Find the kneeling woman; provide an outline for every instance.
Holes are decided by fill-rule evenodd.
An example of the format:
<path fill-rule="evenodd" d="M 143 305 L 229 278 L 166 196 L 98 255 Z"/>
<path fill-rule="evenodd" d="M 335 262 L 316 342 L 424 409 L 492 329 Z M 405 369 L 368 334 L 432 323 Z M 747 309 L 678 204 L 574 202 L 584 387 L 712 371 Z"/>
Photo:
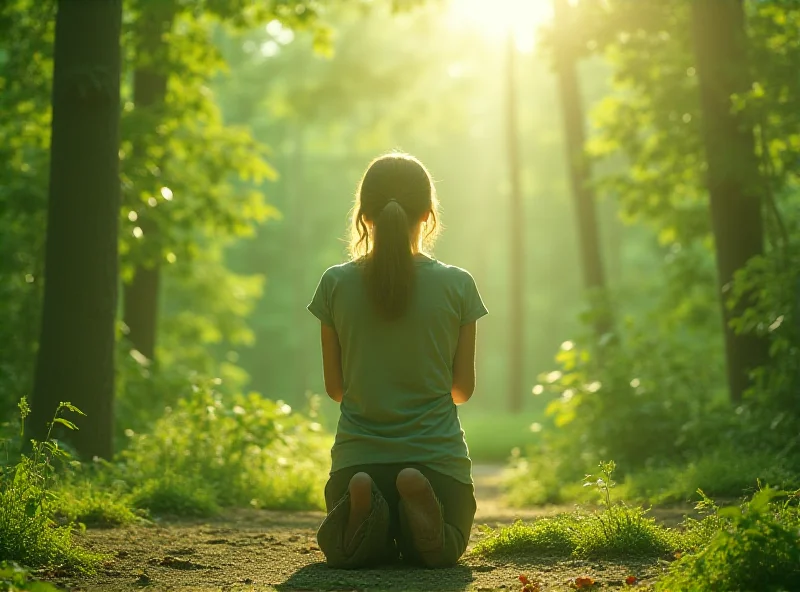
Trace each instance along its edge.
<path fill-rule="evenodd" d="M 321 322 L 322 351 L 326 392 L 342 406 L 325 493 L 328 515 L 318 531 L 318 542 L 331 567 L 354 568 L 395 560 L 401 555 L 407 561 L 430 567 L 453 566 L 466 549 L 476 509 L 469 455 L 455 407 L 471 399 L 475 384 L 476 321 L 487 313 L 471 275 L 465 270 L 439 262 L 425 253 L 423 247 L 432 243 L 437 231 L 437 200 L 430 174 L 418 160 L 405 154 L 392 154 L 373 160 L 360 183 L 353 218 L 352 261 L 327 269 L 308 308 Z"/>

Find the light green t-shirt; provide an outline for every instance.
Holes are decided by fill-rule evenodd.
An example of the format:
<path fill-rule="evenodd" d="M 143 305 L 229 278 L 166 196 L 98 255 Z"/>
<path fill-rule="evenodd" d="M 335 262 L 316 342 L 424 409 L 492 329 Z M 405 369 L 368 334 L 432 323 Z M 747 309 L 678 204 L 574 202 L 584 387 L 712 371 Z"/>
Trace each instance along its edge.
<path fill-rule="evenodd" d="M 323 275 L 308 309 L 324 324 L 334 327 L 341 343 L 344 392 L 336 437 L 332 452 L 332 472 L 354 465 L 403 462 L 418 463 L 468 484 L 472 483 L 471 462 L 455 405 L 452 400 L 453 362 L 461 326 L 475 321 L 487 313 L 472 276 L 467 271 L 418 255 L 415 265 L 416 275 L 414 291 L 407 311 L 401 318 L 391 321 L 381 320 L 369 299 L 364 283 L 361 264 L 351 262 L 329 268 Z"/>

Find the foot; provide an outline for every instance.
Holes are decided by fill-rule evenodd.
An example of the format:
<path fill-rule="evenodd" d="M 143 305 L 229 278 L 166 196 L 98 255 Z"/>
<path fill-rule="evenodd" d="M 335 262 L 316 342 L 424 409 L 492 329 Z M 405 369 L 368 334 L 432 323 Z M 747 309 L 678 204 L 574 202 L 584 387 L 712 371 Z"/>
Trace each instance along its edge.
<path fill-rule="evenodd" d="M 406 468 L 399 472 L 396 482 L 416 548 L 421 553 L 440 549 L 443 545 L 443 533 L 442 526 L 443 518 L 440 507 L 430 483 L 424 475 L 416 469 Z"/>
<path fill-rule="evenodd" d="M 349 519 L 345 530 L 344 541 L 345 550 L 349 547 L 353 540 L 359 528 L 365 521 L 369 515 L 372 509 L 372 479 L 367 473 L 359 472 L 352 477 L 349 483 L 350 505 Z"/>

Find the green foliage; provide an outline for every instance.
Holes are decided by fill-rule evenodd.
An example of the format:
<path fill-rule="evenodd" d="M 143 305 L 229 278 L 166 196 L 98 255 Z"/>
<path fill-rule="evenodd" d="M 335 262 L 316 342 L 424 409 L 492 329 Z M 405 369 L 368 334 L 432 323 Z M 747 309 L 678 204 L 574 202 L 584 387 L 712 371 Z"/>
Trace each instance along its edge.
<path fill-rule="evenodd" d="M 746 446 L 762 446 L 778 451 L 781 456 L 789 455 L 800 456 L 800 399 L 796 396 L 800 385 L 800 269 L 800 254 L 794 246 L 784 246 L 750 261 L 746 268 L 738 272 L 731 290 L 730 307 L 746 298 L 749 305 L 731 324 L 738 333 L 755 333 L 769 340 L 770 361 L 755 372 L 754 384 L 748 393 L 743 406 L 736 411 L 748 419 L 750 430 L 744 434 Z M 800 213 L 800 202 L 796 194 L 791 203 L 793 216 Z M 800 236 L 794 231 L 791 236 L 794 245 Z"/>
<path fill-rule="evenodd" d="M 546 427 L 545 435 L 554 445 L 573 459 L 596 460 L 597 456 L 613 455 L 632 470 L 658 459 L 677 458 L 699 442 L 693 440 L 692 421 L 706 413 L 710 409 L 709 396 L 720 383 L 718 369 L 699 362 L 696 353 L 683 347 L 679 335 L 671 336 L 636 326 L 631 322 L 626 333 L 620 335 L 617 342 L 599 346 L 594 353 L 566 341 L 557 356 L 560 368 L 540 376 L 541 385 L 535 388 L 535 393 L 554 395 L 545 411 L 552 419 L 552 424 Z"/>
<path fill-rule="evenodd" d="M 32 441 L 32 453 L 22 455 L 19 462 L 13 467 L 5 467 L 0 475 L 0 557 L 30 566 L 50 566 L 61 565 L 81 571 L 91 571 L 99 560 L 99 556 L 75 546 L 71 539 L 71 526 L 55 526 L 50 514 L 49 503 L 55 496 L 53 489 L 53 476 L 56 464 L 68 460 L 69 456 L 48 433 L 47 438 L 41 442 Z M 49 430 L 58 422 L 72 430 L 71 423 L 61 415 L 66 411 L 82 413 L 69 403 L 60 403 Z M 20 410 L 23 422 L 29 410 L 24 399 L 20 403 Z"/>
<path fill-rule="evenodd" d="M 796 590 L 800 569 L 800 513 L 797 506 L 797 494 L 787 497 L 786 493 L 766 488 L 761 490 L 741 507 L 724 508 L 718 511 L 722 525 L 705 545 L 696 552 L 686 554 L 671 566 L 668 575 L 656 584 L 656 590 L 718 590 L 722 592 L 738 590 Z"/>
<path fill-rule="evenodd" d="M 132 487 L 135 505 L 155 511 L 202 513 L 212 512 L 216 506 L 247 506 L 287 509 L 323 508 L 322 493 L 328 459 L 329 440 L 316 422 L 292 411 L 288 405 L 266 399 L 257 394 L 225 396 L 214 390 L 213 381 L 196 384 L 191 395 L 181 400 L 154 424 L 150 432 L 143 434 L 129 432 L 130 444 L 121 456 L 120 476 Z M 312 403 L 311 416 L 316 413 Z"/>
<path fill-rule="evenodd" d="M 711 497 L 733 499 L 756 490 L 758 481 L 782 488 L 800 488 L 800 471 L 789 459 L 778 457 L 773 451 L 748 451 L 728 445 L 711 450 L 686 464 L 647 469 L 629 474 L 626 479 L 626 496 L 631 499 L 657 504 L 685 502 L 692 498 L 699 488 Z"/>
<path fill-rule="evenodd" d="M 38 338 L 43 268 L 45 211 L 49 162 L 48 151 L 50 127 L 50 110 L 55 1 L 15 0 L 0 3 L 0 139 L 0 232 L 3 238 L 0 242 L 0 366 L 0 417 L 11 417 L 13 406 L 22 394 L 30 392 L 35 345 Z"/>
<path fill-rule="evenodd" d="M 595 477 L 587 477 L 588 483 L 599 491 L 604 506 L 603 510 L 589 514 L 578 512 L 540 519 L 527 525 L 519 521 L 511 526 L 492 531 L 475 546 L 474 553 L 488 556 L 509 555 L 548 555 L 590 558 L 615 558 L 635 556 L 659 557 L 682 548 L 684 544 L 681 534 L 659 525 L 641 509 L 612 503 L 610 491 L 614 484 L 611 478 L 615 466 L 613 462 L 600 464 L 600 473 Z"/>
<path fill-rule="evenodd" d="M 524 455 L 519 448 L 513 450 L 509 463 L 503 477 L 503 489 L 506 502 L 515 507 L 534 506 L 560 502 L 564 501 L 562 490 L 564 469 L 561 455 L 544 447 L 529 447 Z"/>
<path fill-rule="evenodd" d="M 0 564 L 0 592 L 57 592 L 57 588 L 45 582 L 40 582 L 29 579 L 29 574 L 27 570 L 12 562 L 2 561 Z"/>

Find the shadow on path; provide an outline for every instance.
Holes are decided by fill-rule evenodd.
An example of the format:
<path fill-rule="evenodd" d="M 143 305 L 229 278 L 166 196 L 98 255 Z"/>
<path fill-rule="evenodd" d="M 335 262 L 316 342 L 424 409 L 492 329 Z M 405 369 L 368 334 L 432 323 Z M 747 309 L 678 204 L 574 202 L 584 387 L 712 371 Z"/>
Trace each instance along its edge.
<path fill-rule="evenodd" d="M 306 590 L 400 590 L 413 592 L 434 591 L 461 591 L 467 589 L 474 582 L 473 569 L 463 564 L 444 569 L 426 569 L 399 564 L 372 569 L 346 570 L 328 568 L 325 563 L 320 562 L 304 566 L 295 572 L 285 581 L 275 586 L 276 590 L 283 592 Z"/>

